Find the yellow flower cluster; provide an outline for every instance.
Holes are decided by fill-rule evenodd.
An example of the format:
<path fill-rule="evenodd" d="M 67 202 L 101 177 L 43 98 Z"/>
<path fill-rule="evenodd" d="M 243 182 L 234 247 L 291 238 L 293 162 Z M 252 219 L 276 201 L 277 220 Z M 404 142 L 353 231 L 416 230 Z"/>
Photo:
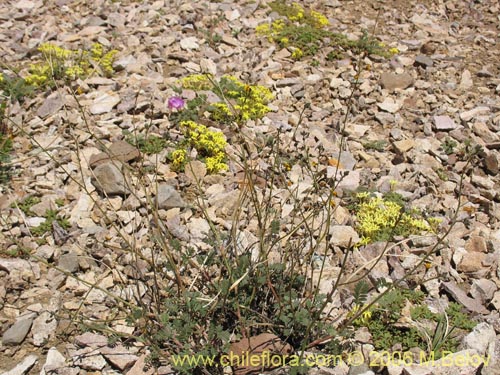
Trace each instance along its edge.
<path fill-rule="evenodd" d="M 231 75 L 226 75 L 220 78 L 217 83 L 211 76 L 200 74 L 195 74 L 182 78 L 180 82 L 183 88 L 195 90 L 211 90 L 215 93 L 222 99 L 229 99 L 233 101 L 232 106 L 222 102 L 211 104 L 208 109 L 212 120 L 226 123 L 236 119 L 240 120 L 259 119 L 266 115 L 271 110 L 266 104 L 270 102 L 274 97 L 271 91 L 266 87 L 259 85 L 249 85 L 242 82 L 237 78 Z"/>
<path fill-rule="evenodd" d="M 118 51 L 112 50 L 104 54 L 104 47 L 98 43 L 94 43 L 89 51 L 71 50 L 60 47 L 51 43 L 44 43 L 39 46 L 38 51 L 42 54 L 43 60 L 42 62 L 30 65 L 29 74 L 25 79 L 26 83 L 38 87 L 43 86 L 53 80 L 66 78 L 71 80 L 87 76 L 93 72 L 93 65 L 97 65 L 101 67 L 103 73 L 108 76 L 112 74 L 114 70 L 112 66 Z"/>
<path fill-rule="evenodd" d="M 295 3 L 292 3 L 289 10 L 288 19 L 293 22 L 297 21 L 301 21 L 304 17 L 304 10 L 298 3 L 294 2 Z"/>
<path fill-rule="evenodd" d="M 183 169 L 187 161 L 186 157 L 187 153 L 188 152 L 184 149 L 179 149 L 175 150 L 171 153 L 172 169 L 177 171 Z"/>
<path fill-rule="evenodd" d="M 304 33 L 307 28 L 315 30 L 321 29 L 329 25 L 327 17 L 321 13 L 313 10 L 306 10 L 296 2 L 289 5 L 283 0 L 271 2 L 270 7 L 285 18 L 276 20 L 269 24 L 265 23 L 257 26 L 255 30 L 257 35 L 266 37 L 271 42 L 279 43 L 283 47 L 292 46 L 290 47 L 299 48 L 296 44 L 298 40 L 302 38 L 297 34 Z M 304 54 L 300 48 L 293 51 L 292 58 L 299 60 Z M 305 39 L 311 38 L 311 34 L 309 31 L 309 34 Z M 299 23 L 299 26 L 293 23 Z M 301 40 L 302 44 L 305 41 Z"/>
<path fill-rule="evenodd" d="M 204 160 L 209 173 L 216 173 L 228 168 L 227 164 L 224 162 L 226 158 L 225 148 L 227 144 L 226 140 L 223 134 L 220 132 L 208 129 L 206 126 L 198 124 L 193 121 L 184 121 L 179 124 L 189 146 L 195 148 Z M 173 152 L 172 155 L 173 168 L 179 170 L 183 167 L 186 161 L 186 150 L 181 148 Z"/>
<path fill-rule="evenodd" d="M 323 28 L 329 25 L 329 22 L 327 18 L 322 13 L 311 10 L 309 14 L 310 17 L 312 21 L 313 26 L 319 28 Z"/>
<path fill-rule="evenodd" d="M 294 48 L 294 49 L 291 56 L 293 59 L 298 60 L 303 57 L 303 51 L 299 48 Z"/>
<path fill-rule="evenodd" d="M 360 326 L 365 326 L 368 324 L 372 317 L 372 313 L 371 309 L 366 309 L 358 318 L 353 321 L 354 324 Z M 348 314 L 348 317 L 352 317 L 356 315 L 359 311 L 367 307 L 365 306 L 367 305 L 360 305 L 356 304 Z"/>
<path fill-rule="evenodd" d="M 199 90 L 206 90 L 210 89 L 213 85 L 211 81 L 211 75 L 201 74 L 194 74 L 187 76 L 180 79 L 180 84 L 184 89 Z"/>
<path fill-rule="evenodd" d="M 228 91 L 224 94 L 236 101 L 234 108 L 242 120 L 257 119 L 261 118 L 267 114 L 271 110 L 266 104 L 270 102 L 274 97 L 271 91 L 266 87 L 259 85 L 248 85 L 242 82 L 235 77 L 230 75 L 222 77 L 234 84 L 234 90 Z M 224 104 L 221 105 L 219 105 L 219 110 L 224 116 L 231 110 Z M 219 116 L 216 113 L 214 119 Z"/>
<path fill-rule="evenodd" d="M 418 216 L 407 212 L 403 212 L 401 205 L 395 202 L 378 197 L 372 197 L 367 193 L 359 193 L 356 197 L 362 202 L 358 204 L 356 213 L 357 223 L 357 229 L 361 236 L 361 241 L 357 245 L 363 245 L 382 240 L 391 240 L 393 236 L 402 235 L 418 234 L 422 232 L 433 231 L 428 222 Z"/>

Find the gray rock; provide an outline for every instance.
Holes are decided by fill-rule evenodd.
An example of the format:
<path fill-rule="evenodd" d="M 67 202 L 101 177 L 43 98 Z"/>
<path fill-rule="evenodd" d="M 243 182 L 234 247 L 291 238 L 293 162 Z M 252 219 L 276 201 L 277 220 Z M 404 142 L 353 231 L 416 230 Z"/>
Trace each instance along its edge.
<path fill-rule="evenodd" d="M 434 65 L 433 60 L 429 57 L 425 55 L 417 55 L 415 59 L 415 66 L 420 66 L 426 68 L 431 67 Z"/>
<path fill-rule="evenodd" d="M 447 131 L 452 130 L 457 128 L 459 126 L 448 116 L 435 116 L 433 117 L 434 121 L 434 128 L 439 131 Z"/>
<path fill-rule="evenodd" d="M 493 352 L 495 343 L 496 335 L 495 331 L 491 325 L 484 322 L 479 324 L 475 327 L 471 333 L 464 337 L 463 342 L 464 346 L 468 349 L 472 349 L 476 351 L 481 355 L 487 355 L 489 351 Z"/>
<path fill-rule="evenodd" d="M 33 318 L 26 318 L 16 322 L 4 333 L 2 337 L 2 341 L 3 345 L 17 345 L 23 342 L 29 332 L 31 327 L 33 323 Z"/>
<path fill-rule="evenodd" d="M 64 356 L 54 347 L 51 347 L 47 353 L 46 361 L 42 368 L 40 375 L 46 375 L 54 372 L 64 366 L 66 361 Z"/>
<path fill-rule="evenodd" d="M 180 195 L 173 186 L 163 183 L 158 186 L 158 192 L 156 197 L 156 201 L 159 208 L 166 209 L 175 208 L 173 207 L 178 207 L 182 208 L 188 206 L 184 201 Z"/>
<path fill-rule="evenodd" d="M 37 115 L 42 118 L 44 118 L 50 115 L 52 115 L 61 109 L 64 103 L 63 99 L 59 93 L 55 92 L 45 99 L 44 103 L 41 105 L 37 111 Z"/>
<path fill-rule="evenodd" d="M 99 191 L 108 195 L 122 195 L 129 194 L 130 190 L 128 186 L 128 182 L 125 176 L 119 167 L 119 162 L 113 162 L 109 161 L 99 165 L 94 170 L 94 175 L 92 179 L 92 183 Z"/>
<path fill-rule="evenodd" d="M 496 142 L 499 140 L 499 136 L 495 133 L 491 131 L 485 123 L 481 122 L 475 122 L 472 127 L 472 131 L 479 137 L 484 141 L 487 143 L 491 143 Z"/>
<path fill-rule="evenodd" d="M 111 92 L 104 92 L 94 99 L 94 100 L 90 107 L 90 113 L 94 115 L 106 113 L 110 112 L 117 104 L 121 101 L 120 96 L 115 93 Z"/>
<path fill-rule="evenodd" d="M 43 346 L 48 340 L 55 332 L 57 327 L 57 321 L 51 313 L 44 311 L 34 320 L 32 328 L 33 342 L 34 346 Z"/>
<path fill-rule="evenodd" d="M 352 246 L 357 243 L 360 239 L 358 234 L 351 226 L 343 225 L 333 225 L 330 227 L 331 241 L 333 245 L 342 247 L 346 247 L 350 245 Z"/>
<path fill-rule="evenodd" d="M 3 373 L 2 375 L 23 375 L 28 373 L 33 366 L 37 363 L 38 359 L 39 358 L 35 355 L 30 355 L 26 357 L 25 357 L 22 362 L 17 365 L 12 369 L 9 371 Z"/>
<path fill-rule="evenodd" d="M 133 160 L 139 158 L 140 152 L 137 148 L 131 145 L 125 141 L 117 141 L 112 144 L 109 148 L 107 152 L 102 152 L 98 154 L 95 154 L 90 157 L 89 164 L 91 168 L 95 168 L 96 166 L 105 162 L 111 159 L 117 160 L 121 162 L 128 162 Z"/>
<path fill-rule="evenodd" d="M 103 369 L 107 364 L 106 360 L 101 354 L 97 353 L 94 349 L 87 347 L 72 353 L 73 364 L 80 367 L 85 370 L 94 371 L 99 371 Z"/>
<path fill-rule="evenodd" d="M 75 343 L 81 347 L 90 347 L 97 348 L 106 346 L 108 344 L 108 340 L 105 336 L 89 332 L 86 332 L 82 334 L 75 337 Z"/>
<path fill-rule="evenodd" d="M 468 297 L 466 293 L 454 282 L 450 281 L 451 282 L 444 282 L 440 285 L 452 296 L 454 300 L 460 303 L 470 311 L 483 314 L 488 314 L 489 312 L 478 300 Z"/>
<path fill-rule="evenodd" d="M 460 89 L 464 90 L 468 90 L 472 88 L 473 86 L 472 76 L 469 70 L 465 69 L 462 74 L 461 79 L 459 86 Z"/>
<path fill-rule="evenodd" d="M 413 85 L 414 81 L 413 77 L 407 73 L 397 74 L 389 72 L 385 72 L 381 74 L 379 82 L 382 88 L 392 91 L 396 89 L 404 89 Z"/>
<path fill-rule="evenodd" d="M 121 371 L 123 371 L 129 368 L 138 360 L 137 356 L 121 345 L 112 348 L 108 347 L 105 347 L 100 350 L 101 353 L 107 361 L 111 363 L 113 366 Z"/>
<path fill-rule="evenodd" d="M 478 280 L 474 280 L 471 287 L 470 293 L 472 297 L 482 301 L 484 303 L 489 301 L 493 298 L 494 294 L 497 290 L 497 286 L 493 281 L 483 278 Z"/>
<path fill-rule="evenodd" d="M 460 113 L 460 119 L 467 122 L 481 114 L 485 114 L 489 112 L 490 112 L 490 108 L 485 106 L 482 106 Z"/>
<path fill-rule="evenodd" d="M 79 265 L 77 253 L 71 252 L 70 253 L 61 255 L 58 261 L 58 267 L 70 273 L 74 273 L 78 271 L 79 269 Z"/>

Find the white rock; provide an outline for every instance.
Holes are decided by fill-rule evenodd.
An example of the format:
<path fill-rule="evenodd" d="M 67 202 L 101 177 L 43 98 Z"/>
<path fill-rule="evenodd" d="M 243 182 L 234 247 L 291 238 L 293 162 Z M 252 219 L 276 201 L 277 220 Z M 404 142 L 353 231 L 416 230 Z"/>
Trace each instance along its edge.
<path fill-rule="evenodd" d="M 188 38 L 183 38 L 180 42 L 180 47 L 185 50 L 190 50 L 197 49 L 199 48 L 198 39 L 195 37 L 186 37 Z"/>
<path fill-rule="evenodd" d="M 473 87 L 472 75 L 468 69 L 464 70 L 462 74 L 460 83 L 459 87 L 464 90 L 467 90 Z"/>
<path fill-rule="evenodd" d="M 46 375 L 47 373 L 51 373 L 58 369 L 59 368 L 64 366 L 66 361 L 64 356 L 54 347 L 51 347 L 48 352 L 47 355 L 46 361 L 40 373 L 40 375 Z"/>
<path fill-rule="evenodd" d="M 489 324 L 484 322 L 479 324 L 475 327 L 471 333 L 464 337 L 463 341 L 465 348 L 470 349 L 476 350 L 480 355 L 487 355 L 493 352 L 494 350 L 496 334 L 494 328 Z"/>
<path fill-rule="evenodd" d="M 332 244 L 338 246 L 343 247 L 347 247 L 347 246 L 356 244 L 360 239 L 358 234 L 351 226 L 343 225 L 332 225 L 330 228 L 331 240 Z"/>
<path fill-rule="evenodd" d="M 469 121 L 479 115 L 482 114 L 488 113 L 490 110 L 490 108 L 485 106 L 480 106 L 468 111 L 460 113 L 460 117 L 462 121 Z"/>
<path fill-rule="evenodd" d="M 41 346 L 45 344 L 49 338 L 55 331 L 57 327 L 57 322 L 54 318 L 53 315 L 48 312 L 42 312 L 34 321 L 31 329 L 33 336 L 33 344 L 36 346 Z"/>
<path fill-rule="evenodd" d="M 38 226 L 46 221 L 46 218 L 40 217 L 27 217 L 25 220 L 25 224 L 29 227 L 38 227 Z"/>
<path fill-rule="evenodd" d="M 35 355 L 29 355 L 20 363 L 17 365 L 11 370 L 3 373 L 2 375 L 23 375 L 28 373 L 31 368 L 35 365 L 39 358 Z"/>
<path fill-rule="evenodd" d="M 90 112 L 95 115 L 109 112 L 121 101 L 120 97 L 116 93 L 108 92 L 104 92 L 94 99 L 94 100 L 90 107 Z"/>
<path fill-rule="evenodd" d="M 378 103 L 377 106 L 384 111 L 391 113 L 395 113 L 396 112 L 401 108 L 402 104 L 401 102 L 396 102 L 394 99 L 390 98 L 386 98 L 382 103 Z"/>

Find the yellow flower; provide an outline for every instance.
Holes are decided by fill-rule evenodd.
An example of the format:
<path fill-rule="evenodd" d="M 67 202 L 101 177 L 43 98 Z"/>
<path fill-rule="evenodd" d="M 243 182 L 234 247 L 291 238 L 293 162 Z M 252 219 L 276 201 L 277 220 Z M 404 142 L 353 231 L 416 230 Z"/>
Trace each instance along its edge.
<path fill-rule="evenodd" d="M 298 60 L 303 57 L 303 51 L 299 48 L 295 48 L 292 53 L 291 57 L 296 60 Z"/>
<path fill-rule="evenodd" d="M 329 22 L 327 18 L 322 14 L 318 12 L 312 10 L 310 13 L 310 15 L 313 21 L 313 26 L 318 27 L 316 28 L 321 28 L 325 27 L 329 25 Z"/>
<path fill-rule="evenodd" d="M 390 53 L 393 55 L 398 54 L 400 52 L 398 48 L 392 47 L 394 48 L 390 48 L 389 50 L 389 54 Z"/>

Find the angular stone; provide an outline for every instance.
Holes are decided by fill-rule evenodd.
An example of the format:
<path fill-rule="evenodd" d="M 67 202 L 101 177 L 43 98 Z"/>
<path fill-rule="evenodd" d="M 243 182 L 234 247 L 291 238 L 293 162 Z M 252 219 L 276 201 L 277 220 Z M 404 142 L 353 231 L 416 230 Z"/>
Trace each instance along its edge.
<path fill-rule="evenodd" d="M 188 50 L 199 49 L 198 39 L 195 37 L 187 37 L 180 40 L 180 47 L 185 50 Z"/>
<path fill-rule="evenodd" d="M 82 334 L 75 337 L 75 343 L 81 347 L 89 347 L 98 348 L 106 346 L 108 344 L 108 340 L 105 336 L 89 332 L 86 332 Z"/>
<path fill-rule="evenodd" d="M 71 253 L 64 254 L 59 257 L 58 262 L 58 266 L 62 269 L 70 273 L 73 273 L 78 271 L 79 267 L 78 257 L 76 253 L 72 252 L 69 252 Z"/>
<path fill-rule="evenodd" d="M 47 353 L 46 361 L 41 370 L 40 375 L 45 375 L 53 373 L 60 368 L 64 367 L 66 361 L 64 356 L 54 347 L 51 347 Z"/>
<path fill-rule="evenodd" d="M 3 334 L 2 339 L 2 344 L 7 346 L 8 345 L 18 345 L 23 342 L 25 338 L 28 334 L 33 323 L 33 318 L 26 318 L 16 322 Z"/>
<path fill-rule="evenodd" d="M 483 263 L 486 257 L 486 254 L 477 252 L 470 252 L 462 258 L 461 262 L 458 264 L 457 269 L 458 271 L 467 273 L 471 273 L 479 271 L 484 268 Z"/>
<path fill-rule="evenodd" d="M 433 60 L 429 57 L 425 55 L 419 55 L 417 56 L 416 56 L 414 65 L 423 67 L 425 68 L 432 67 L 434 63 L 433 64 Z"/>
<path fill-rule="evenodd" d="M 379 82 L 382 88 L 392 91 L 396 89 L 405 89 L 410 86 L 413 85 L 414 81 L 413 77 L 407 73 L 397 74 L 389 72 L 385 72 L 381 74 Z"/>
<path fill-rule="evenodd" d="M 129 194 L 130 192 L 127 179 L 118 166 L 120 162 L 113 162 L 109 161 L 99 165 L 94 169 L 94 175 L 92 179 L 92 183 L 99 191 L 109 195 L 120 195 Z"/>
<path fill-rule="evenodd" d="M 34 345 L 39 347 L 45 344 L 52 335 L 54 334 L 57 327 L 57 321 L 51 313 L 44 311 L 34 320 L 32 328 L 33 342 Z"/>
<path fill-rule="evenodd" d="M 396 102 L 394 99 L 390 98 L 385 98 L 385 100 L 381 103 L 377 103 L 377 106 L 384 111 L 391 113 L 395 113 L 401 108 L 402 104 L 401 102 Z"/>
<path fill-rule="evenodd" d="M 495 133 L 491 131 L 485 123 L 481 122 L 475 122 L 472 127 L 472 131 L 485 142 L 487 143 L 491 143 L 496 142 L 499 140 L 499 136 Z"/>
<path fill-rule="evenodd" d="M 96 97 L 90 107 L 90 113 L 96 115 L 110 112 L 120 101 L 120 96 L 115 93 L 111 92 L 103 93 Z"/>
<path fill-rule="evenodd" d="M 472 76 L 469 70 L 465 69 L 467 70 L 464 70 L 461 76 L 461 80 L 459 86 L 460 89 L 464 90 L 468 90 L 472 88 L 473 86 Z"/>
<path fill-rule="evenodd" d="M 465 248 L 468 252 L 472 252 L 487 253 L 488 251 L 486 242 L 485 238 L 475 235 L 473 236 L 472 236 L 467 240 L 465 244 Z"/>
<path fill-rule="evenodd" d="M 485 106 L 480 106 L 465 112 L 460 113 L 460 119 L 463 121 L 469 121 L 479 115 L 484 114 L 490 112 L 490 108 Z"/>
<path fill-rule="evenodd" d="M 496 334 L 494 328 L 489 324 L 484 322 L 478 324 L 471 333 L 464 337 L 463 343 L 466 349 L 472 349 L 476 351 L 481 355 L 487 355 L 490 345 L 495 345 Z"/>
<path fill-rule="evenodd" d="M 466 293 L 455 283 L 450 281 L 451 282 L 442 282 L 441 284 L 444 289 L 452 296 L 454 300 L 460 303 L 470 311 L 483 314 L 487 314 L 490 312 L 476 299 L 468 297 Z"/>
<path fill-rule="evenodd" d="M 406 139 L 400 141 L 394 142 L 394 146 L 399 153 L 405 153 L 412 149 L 415 145 L 415 141 L 411 139 Z"/>
<path fill-rule="evenodd" d="M 175 208 L 173 207 L 178 207 L 182 208 L 188 206 L 184 201 L 180 195 L 173 186 L 163 183 L 158 186 L 158 192 L 156 197 L 156 201 L 159 208 L 166 209 Z"/>
<path fill-rule="evenodd" d="M 434 128 L 439 131 L 447 131 L 451 130 L 456 129 L 458 125 L 448 116 L 435 116 L 433 117 L 434 121 Z"/>
<path fill-rule="evenodd" d="M 105 347 L 100 350 L 101 353 L 108 362 L 110 362 L 113 366 L 121 371 L 123 371 L 131 367 L 138 359 L 138 357 L 132 353 L 122 345 L 117 346 L 112 348 L 108 347 Z"/>
<path fill-rule="evenodd" d="M 470 293 L 472 297 L 482 301 L 484 303 L 489 301 L 493 298 L 494 294 L 497 290 L 497 286 L 493 281 L 483 278 L 478 280 L 474 280 L 471 289 Z"/>
<path fill-rule="evenodd" d="M 62 99 L 60 94 L 57 92 L 55 92 L 45 99 L 44 103 L 39 107 L 37 111 L 37 115 L 42 118 L 44 118 L 50 115 L 52 115 L 61 109 L 64 103 L 63 99 Z"/>
<path fill-rule="evenodd" d="M 104 357 L 93 349 L 88 347 L 79 350 L 73 353 L 72 354 L 73 364 L 80 367 L 85 370 L 94 371 L 99 371 L 103 369 L 107 364 L 107 363 Z"/>
<path fill-rule="evenodd" d="M 483 160 L 483 165 L 486 172 L 492 175 L 497 175 L 499 172 L 499 164 L 497 156 L 493 153 L 492 152 L 487 154 Z"/>
<path fill-rule="evenodd" d="M 35 355 L 30 355 L 26 357 L 25 357 L 22 362 L 17 365 L 12 369 L 1 374 L 4 375 L 23 375 L 28 374 L 30 370 L 38 361 L 38 357 Z"/>
<path fill-rule="evenodd" d="M 333 245 L 343 247 L 352 246 L 356 244 L 360 239 L 358 234 L 351 226 L 343 225 L 332 225 L 330 228 L 331 241 Z"/>
<path fill-rule="evenodd" d="M 109 148 L 107 152 L 103 152 L 96 154 L 91 155 L 89 162 L 89 166 L 93 168 L 100 164 L 104 163 L 106 161 L 111 159 L 116 160 L 123 162 L 128 162 L 133 160 L 139 158 L 140 152 L 137 148 L 131 145 L 125 141 L 115 141 Z"/>

